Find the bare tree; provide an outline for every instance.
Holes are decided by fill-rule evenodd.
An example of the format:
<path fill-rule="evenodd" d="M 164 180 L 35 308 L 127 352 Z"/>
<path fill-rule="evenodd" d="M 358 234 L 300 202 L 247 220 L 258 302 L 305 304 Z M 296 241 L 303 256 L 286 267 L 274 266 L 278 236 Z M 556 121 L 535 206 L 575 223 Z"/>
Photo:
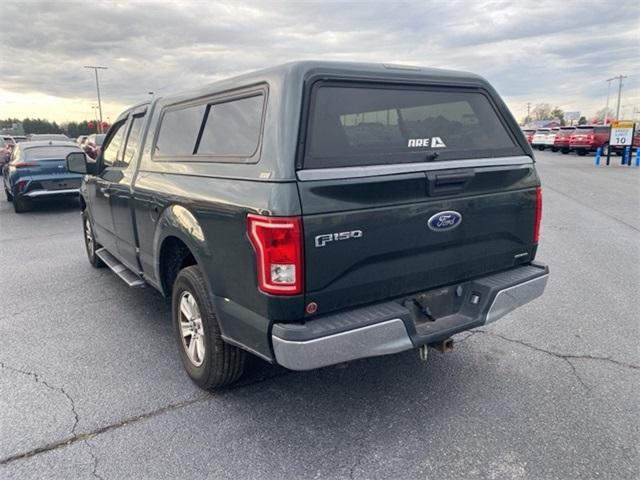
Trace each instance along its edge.
<path fill-rule="evenodd" d="M 550 105 L 546 103 L 540 103 L 535 106 L 531 112 L 533 118 L 538 121 L 543 120 L 547 120 L 552 118 L 551 111 L 552 110 Z"/>

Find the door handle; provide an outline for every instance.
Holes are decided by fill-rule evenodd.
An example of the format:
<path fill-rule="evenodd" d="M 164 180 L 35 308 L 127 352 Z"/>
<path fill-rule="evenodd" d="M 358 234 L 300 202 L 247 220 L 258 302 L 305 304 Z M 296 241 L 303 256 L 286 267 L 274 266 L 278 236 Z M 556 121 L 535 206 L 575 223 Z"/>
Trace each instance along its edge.
<path fill-rule="evenodd" d="M 464 171 L 450 171 L 437 173 L 433 172 L 427 173 L 428 194 L 432 196 L 443 195 L 465 189 L 474 178 L 476 173 L 472 170 L 468 170 Z"/>

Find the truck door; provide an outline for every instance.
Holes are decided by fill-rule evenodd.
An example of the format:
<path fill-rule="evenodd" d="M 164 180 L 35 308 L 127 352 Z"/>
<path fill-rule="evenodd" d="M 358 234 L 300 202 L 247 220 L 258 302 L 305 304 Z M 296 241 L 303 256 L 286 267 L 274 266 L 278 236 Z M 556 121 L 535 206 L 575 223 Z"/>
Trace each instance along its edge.
<path fill-rule="evenodd" d="M 138 263 L 136 248 L 137 244 L 135 233 L 135 220 L 131 203 L 132 195 L 132 186 L 137 164 L 138 150 L 147 107 L 132 113 L 127 129 L 126 141 L 123 150 L 123 154 L 117 165 L 122 173 L 111 183 L 111 208 L 119 257 L 123 263 L 136 271 L 141 270 Z"/>
<path fill-rule="evenodd" d="M 122 151 L 127 123 L 126 119 L 112 126 L 105 140 L 102 151 L 98 159 L 100 172 L 96 177 L 90 177 L 87 187 L 89 191 L 90 209 L 97 241 L 112 254 L 117 254 L 115 235 L 115 231 L 110 202 L 112 184 L 121 176 L 121 169 L 116 166 L 122 155 Z"/>

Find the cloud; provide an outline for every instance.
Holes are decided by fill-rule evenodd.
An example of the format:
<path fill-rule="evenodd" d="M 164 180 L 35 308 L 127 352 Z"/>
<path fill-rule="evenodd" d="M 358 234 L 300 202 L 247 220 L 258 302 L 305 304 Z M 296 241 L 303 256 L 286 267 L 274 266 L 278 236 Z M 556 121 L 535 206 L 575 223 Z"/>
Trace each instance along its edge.
<path fill-rule="evenodd" d="M 473 71 L 489 79 L 518 116 L 526 101 L 555 103 L 571 110 L 596 110 L 604 104 L 607 88 L 606 79 L 619 73 L 630 75 L 625 84 L 625 102 L 640 103 L 640 83 L 636 73 L 639 42 L 638 28 L 639 10 L 633 0 L 609 2 L 560 1 L 514 2 L 508 1 L 362 2 L 229 2 L 76 2 L 23 3 L 11 0 L 3 2 L 2 55 L 0 62 L 0 92 L 10 92 L 13 99 L 30 95 L 54 97 L 68 102 L 68 112 L 57 110 L 57 120 L 87 109 L 95 97 L 95 78 L 83 65 L 106 65 L 110 69 L 100 72 L 103 97 L 114 118 L 118 108 L 146 99 L 150 90 L 162 94 L 188 89 L 228 76 L 297 59 L 310 58 L 405 63 Z M 0 112 L 14 111 L 17 105 L 7 103 L 0 93 Z M 43 109 L 41 116 L 51 117 L 52 113 Z M 70 103 L 83 103 L 80 111 Z"/>

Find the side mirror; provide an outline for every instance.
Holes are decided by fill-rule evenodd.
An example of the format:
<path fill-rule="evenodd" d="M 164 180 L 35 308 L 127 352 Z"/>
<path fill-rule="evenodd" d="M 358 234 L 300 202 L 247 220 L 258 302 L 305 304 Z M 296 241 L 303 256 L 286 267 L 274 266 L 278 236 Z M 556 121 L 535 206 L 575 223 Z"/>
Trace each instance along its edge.
<path fill-rule="evenodd" d="M 85 174 L 91 174 L 95 168 L 92 169 L 90 165 L 88 165 L 87 158 L 84 152 L 72 152 L 67 155 L 66 160 L 66 170 L 72 173 Z"/>

